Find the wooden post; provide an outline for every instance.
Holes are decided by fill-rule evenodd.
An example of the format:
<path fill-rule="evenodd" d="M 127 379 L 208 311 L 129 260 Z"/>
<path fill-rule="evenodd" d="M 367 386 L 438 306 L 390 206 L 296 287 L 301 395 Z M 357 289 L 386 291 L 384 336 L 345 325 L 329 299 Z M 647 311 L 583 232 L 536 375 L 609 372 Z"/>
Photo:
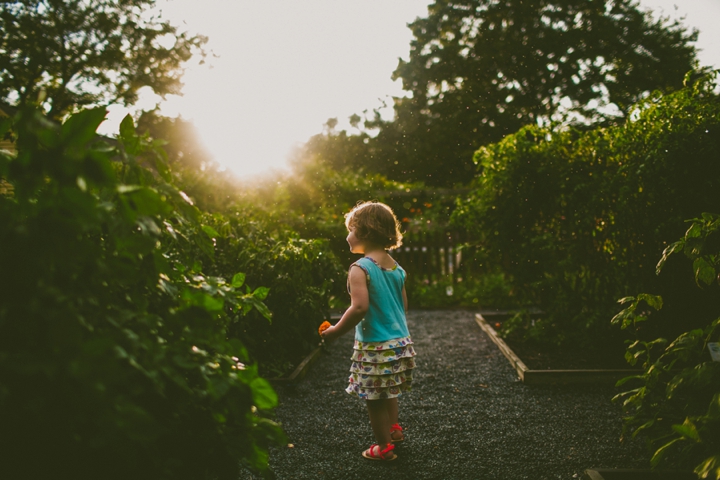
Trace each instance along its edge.
<path fill-rule="evenodd" d="M 427 279 L 430 271 L 432 270 L 432 266 L 430 264 L 427 247 L 428 240 L 427 239 L 427 233 L 423 232 L 419 240 L 418 245 L 419 248 L 418 253 L 418 261 L 421 266 L 421 279 Z M 425 249 L 423 252 L 423 248 Z"/>
<path fill-rule="evenodd" d="M 434 233 L 431 238 L 428 242 L 429 257 L 431 269 L 431 273 L 428 278 L 431 282 L 437 280 L 438 275 L 437 274 L 439 267 L 437 247 L 436 236 L 438 234 Z"/>

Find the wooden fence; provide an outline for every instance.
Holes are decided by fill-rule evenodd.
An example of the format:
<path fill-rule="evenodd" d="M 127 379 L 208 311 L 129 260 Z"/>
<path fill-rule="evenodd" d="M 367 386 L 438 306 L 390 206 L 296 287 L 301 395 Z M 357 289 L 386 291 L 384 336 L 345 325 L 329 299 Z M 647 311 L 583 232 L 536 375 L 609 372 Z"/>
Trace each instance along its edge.
<path fill-rule="evenodd" d="M 474 267 L 474 249 L 462 246 L 467 240 L 466 233 L 458 231 L 437 231 L 435 232 L 422 232 L 406 235 L 403 241 L 403 246 L 389 252 L 406 271 L 410 275 L 416 279 L 438 280 L 449 277 L 455 282 L 459 278 L 472 276 Z"/>

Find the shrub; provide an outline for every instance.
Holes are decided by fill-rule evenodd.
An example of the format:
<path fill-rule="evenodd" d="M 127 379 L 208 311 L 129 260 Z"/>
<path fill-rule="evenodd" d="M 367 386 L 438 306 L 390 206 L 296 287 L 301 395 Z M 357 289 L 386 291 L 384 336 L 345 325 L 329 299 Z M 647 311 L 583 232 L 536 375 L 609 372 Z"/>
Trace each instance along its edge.
<path fill-rule="evenodd" d="M 4 120 L 0 135 L 12 128 L 17 136 L 17 155 L 0 154 L 0 175 L 14 187 L 14 194 L 0 196 L 0 424 L 1 467 L 4 478 L 237 478 L 240 462 L 254 469 L 267 469 L 267 446 L 282 439 L 280 428 L 269 418 L 277 399 L 272 388 L 257 372 L 240 340 L 227 337 L 235 317 L 254 311 L 270 316 L 262 301 L 268 289 L 244 290 L 244 275 L 237 270 L 223 276 L 207 274 L 216 252 L 202 213 L 173 184 L 158 143 L 136 135 L 129 117 L 122 122 L 119 143 L 114 147 L 96 139 L 95 130 L 105 116 L 105 109 L 93 109 L 72 116 L 60 126 L 27 109 L 13 121 Z"/>
<path fill-rule="evenodd" d="M 514 300 L 510 290 L 510 284 L 503 273 L 481 273 L 467 278 L 462 278 L 454 283 L 450 277 L 434 280 L 409 278 L 407 287 L 408 297 L 412 299 L 412 307 L 417 308 L 464 307 L 491 309 L 505 309 L 515 307 Z"/>
<path fill-rule="evenodd" d="M 207 235 L 205 249 L 195 248 L 193 256 L 208 274 L 230 279 L 237 270 L 246 273 L 246 284 L 261 289 L 264 303 L 273 315 L 270 323 L 258 310 L 251 310 L 245 315 L 234 315 L 229 335 L 242 339 L 252 358 L 259 362 L 260 374 L 278 377 L 290 371 L 319 342 L 315 327 L 328 315 L 328 303 L 338 297 L 346 300 L 344 271 L 334 256 L 328 241 L 303 239 L 321 236 L 333 238 L 330 234 L 340 229 L 338 239 L 346 246 L 342 215 L 332 220 L 324 203 L 312 203 L 321 200 L 319 189 L 333 202 L 337 199 L 325 191 L 339 181 L 347 183 L 347 179 L 322 173 L 319 183 L 313 171 L 311 181 L 304 181 L 301 174 L 278 181 L 278 177 L 245 185 L 236 177 L 228 174 L 197 142 L 197 133 L 193 125 L 180 119 L 169 119 L 146 112 L 137 123 L 151 135 L 170 140 L 164 147 L 173 171 L 173 182 L 181 187 L 202 210 L 201 222 Z"/>
<path fill-rule="evenodd" d="M 699 478 L 720 479 L 720 362 L 711 360 L 707 344 L 720 341 L 720 310 L 716 302 L 720 289 L 720 215 L 705 214 L 694 220 L 683 238 L 667 247 L 657 267 L 659 273 L 671 254 L 682 252 L 691 260 L 695 281 L 714 302 L 714 308 L 697 318 L 701 327 L 684 332 L 669 344 L 665 338 L 646 338 L 639 332 L 640 338 L 628 347 L 626 357 L 631 365 L 642 364 L 643 374 L 623 379 L 618 385 L 631 381 L 638 383 L 636 387 L 615 397 L 616 402 L 622 400 L 627 413 L 624 430 L 646 437 L 654 454 L 651 460 L 653 467 L 662 464 L 685 468 L 694 468 Z M 652 322 L 655 315 L 651 310 L 664 308 L 662 296 L 641 294 L 634 297 L 622 298 L 620 302 L 627 305 L 612 321 L 626 329 L 640 330 L 646 322 Z M 687 312 L 692 310 L 692 300 L 685 299 L 681 302 Z"/>
<path fill-rule="evenodd" d="M 271 285 L 264 302 L 272 313 L 272 322 L 268 322 L 259 310 L 250 311 L 247 315 L 236 318 L 229 331 L 230 335 L 242 339 L 252 358 L 260 363 L 261 373 L 277 377 L 287 372 L 301 361 L 303 356 L 319 344 L 317 328 L 324 318 L 329 318 L 329 303 L 334 296 L 345 296 L 345 272 L 329 247 L 327 241 L 318 239 L 310 240 L 303 239 L 287 227 L 280 225 L 272 231 L 265 222 L 252 219 L 250 214 L 244 215 L 237 212 L 227 217 L 216 215 L 208 219 L 208 224 L 215 228 L 216 252 L 214 264 L 210 270 L 213 275 L 230 276 L 236 269 L 247 273 L 247 281 L 252 285 Z"/>
<path fill-rule="evenodd" d="M 665 295 L 691 295 L 687 288 L 679 290 L 673 286 L 674 264 L 661 278 L 654 275 L 654 257 L 671 241 L 682 233 L 684 220 L 720 205 L 720 103 L 711 77 L 705 77 L 675 93 L 664 96 L 656 94 L 636 106 L 632 118 L 620 127 L 587 129 L 528 126 L 500 142 L 480 149 L 474 159 L 481 169 L 469 196 L 459 201 L 453 220 L 473 233 L 496 267 L 506 272 L 521 303 L 534 304 L 547 314 L 530 328 L 542 330 L 542 335 L 531 335 L 549 344 L 589 347 L 598 344 L 597 339 L 616 336 L 605 321 L 617 311 L 614 299 L 651 288 Z"/>
<path fill-rule="evenodd" d="M 323 238 L 328 240 L 330 248 L 343 265 L 348 265 L 356 259 L 350 252 L 346 241 L 347 232 L 344 222 L 344 214 L 350 211 L 359 201 L 379 201 L 387 203 L 399 214 L 404 200 L 393 199 L 393 193 L 404 191 L 412 186 L 390 181 L 378 174 L 369 175 L 365 172 L 352 170 L 336 171 L 311 158 L 313 153 L 305 152 L 310 158 L 296 164 L 292 175 L 278 182 L 271 188 L 255 193 L 259 198 L 253 199 L 256 204 L 264 205 L 264 209 L 279 224 L 287 225 L 305 238 Z"/>

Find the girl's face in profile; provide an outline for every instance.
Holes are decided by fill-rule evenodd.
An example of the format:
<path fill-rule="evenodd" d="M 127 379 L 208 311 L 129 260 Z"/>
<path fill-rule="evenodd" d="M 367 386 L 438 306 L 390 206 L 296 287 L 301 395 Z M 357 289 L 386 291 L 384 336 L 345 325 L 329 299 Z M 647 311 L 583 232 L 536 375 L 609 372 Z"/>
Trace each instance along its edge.
<path fill-rule="evenodd" d="M 355 230 L 353 227 L 350 231 L 346 239 L 349 245 L 351 253 L 356 253 L 360 254 L 364 253 L 364 249 L 361 242 L 355 235 Z"/>

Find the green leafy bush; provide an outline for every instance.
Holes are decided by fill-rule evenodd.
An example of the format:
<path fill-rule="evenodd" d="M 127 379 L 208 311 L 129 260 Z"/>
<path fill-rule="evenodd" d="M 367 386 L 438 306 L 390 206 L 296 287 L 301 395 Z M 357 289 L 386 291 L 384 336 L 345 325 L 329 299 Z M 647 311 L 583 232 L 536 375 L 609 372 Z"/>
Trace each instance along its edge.
<path fill-rule="evenodd" d="M 490 309 L 504 309 L 517 307 L 510 290 L 510 284 L 503 273 L 481 273 L 467 278 L 461 278 L 460 281 L 453 282 L 451 277 L 434 280 L 409 278 L 407 287 L 408 297 L 412 299 L 412 308 L 466 307 Z"/>
<path fill-rule="evenodd" d="M 342 277 L 335 277 L 335 270 L 328 270 L 319 263 L 325 273 L 320 273 L 335 280 L 333 294 L 336 304 L 345 306 L 350 302 L 345 287 L 345 268 L 358 258 L 350 253 L 346 240 L 347 232 L 344 222 L 344 214 L 350 211 L 358 202 L 370 200 L 386 202 L 398 212 L 402 209 L 403 201 L 391 198 L 395 192 L 403 192 L 411 186 L 389 181 L 379 174 L 369 175 L 364 172 L 351 170 L 335 171 L 314 157 L 322 154 L 311 149 L 318 146 L 311 142 L 299 155 L 292 174 L 282 179 L 248 188 L 239 205 L 253 205 L 253 209 L 262 212 L 264 224 L 268 225 L 267 230 L 280 232 L 290 229 L 307 239 L 321 239 L 343 268 Z"/>
<path fill-rule="evenodd" d="M 720 311 L 716 301 L 720 292 L 720 215 L 706 214 L 694 220 L 683 238 L 667 246 L 657 267 L 658 274 L 671 254 L 682 252 L 691 260 L 695 283 L 715 300 L 715 308 L 699 318 L 701 327 L 684 332 L 671 342 L 663 338 L 644 338 L 640 332 L 640 338 L 628 347 L 626 357 L 631 365 L 642 364 L 643 374 L 623 379 L 618 386 L 630 381 L 639 385 L 616 396 L 615 400 L 623 402 L 628 414 L 625 418 L 625 431 L 632 431 L 632 436 L 643 435 L 654 453 L 651 462 L 654 467 L 663 464 L 684 468 L 694 468 L 699 478 L 720 479 L 720 362 L 711 361 L 707 343 L 720 341 Z M 662 296 L 642 294 L 624 298 L 619 301 L 627 305 L 612 321 L 623 328 L 638 331 L 647 322 L 651 323 L 656 315 L 651 309 L 658 310 L 664 307 Z M 690 310 L 687 300 L 681 303 Z"/>
<path fill-rule="evenodd" d="M 136 135 L 129 116 L 122 124 L 117 147 L 98 140 L 94 132 L 105 116 L 105 109 L 85 110 L 57 126 L 30 109 L 22 112 L 14 121 L 4 120 L 0 135 L 12 128 L 17 137 L 17 155 L 0 154 L 0 175 L 14 187 L 14 194 L 0 196 L 0 420 L 0 449 L 3 459 L 0 469 L 4 478 L 237 478 L 240 463 L 255 469 L 267 468 L 267 446 L 282 439 L 280 428 L 269 418 L 277 399 L 273 389 L 257 372 L 240 340 L 227 336 L 233 322 L 252 311 L 270 316 L 262 301 L 268 289 L 245 290 L 244 275 L 235 269 L 223 275 L 208 273 L 216 252 L 205 217 L 172 182 L 159 143 Z"/>
<path fill-rule="evenodd" d="M 197 248 L 194 257 L 202 261 L 204 270 L 209 274 L 229 278 L 238 270 L 246 273 L 246 283 L 255 288 L 266 284 L 264 303 L 273 314 L 272 322 L 268 322 L 257 310 L 235 317 L 229 335 L 242 339 L 252 358 L 259 362 L 261 374 L 276 377 L 288 373 L 318 342 L 317 327 L 327 315 L 329 302 L 338 298 L 346 301 L 344 271 L 333 254 L 331 245 L 339 244 L 343 248 L 339 253 L 343 255 L 347 249 L 342 214 L 325 207 L 338 199 L 333 193 L 337 181 L 347 186 L 360 178 L 347 179 L 337 174 L 317 177 L 318 172 L 304 172 L 314 178 L 308 181 L 301 175 L 246 184 L 224 171 L 197 142 L 197 133 L 192 124 L 182 120 L 161 117 L 151 112 L 142 115 L 138 123 L 150 135 L 169 140 L 163 149 L 168 152 L 168 162 L 173 168 L 173 182 L 181 187 L 204 212 L 201 220 L 214 245 L 213 257 Z M 302 239 L 328 237 L 333 241 Z"/>
<path fill-rule="evenodd" d="M 677 265 L 669 265 L 669 272 L 659 277 L 654 276 L 654 256 L 682 233 L 685 220 L 720 205 L 720 103 L 714 89 L 714 77 L 705 77 L 670 95 L 655 94 L 636 106 L 630 119 L 622 126 L 590 129 L 529 126 L 476 153 L 475 160 L 481 170 L 470 194 L 459 201 L 453 220 L 470 231 L 495 267 L 508 274 L 520 303 L 534 305 L 547 313 L 544 317 L 518 334 L 549 344 L 589 348 L 598 344 L 597 339 L 617 337 L 606 321 L 616 313 L 615 299 L 648 289 L 678 297 L 695 294 L 685 287 L 679 289 L 672 283 Z M 657 324 L 675 329 L 669 320 Z"/>
<path fill-rule="evenodd" d="M 261 373 L 276 377 L 288 372 L 313 348 L 319 344 L 317 328 L 324 318 L 329 318 L 329 302 L 335 296 L 342 295 L 345 289 L 345 271 L 332 253 L 326 240 L 309 240 L 303 239 L 283 225 L 274 230 L 268 230 L 267 222 L 252 219 L 251 214 L 236 214 L 226 217 L 215 215 L 207 220 L 215 231 L 216 251 L 215 260 L 210 270 L 213 275 L 228 276 L 238 269 L 247 273 L 247 281 L 253 285 L 271 285 L 270 290 L 262 290 L 264 302 L 272 313 L 272 322 L 267 322 L 259 308 L 236 318 L 229 331 L 230 335 L 242 339 L 252 358 L 260 362 Z"/>
<path fill-rule="evenodd" d="M 344 256 L 339 258 L 350 258 L 345 238 L 347 233 L 344 223 L 344 214 L 361 201 L 381 201 L 389 204 L 394 210 L 399 211 L 402 202 L 392 201 L 392 193 L 403 191 L 413 186 L 390 181 L 378 174 L 369 174 L 363 171 L 344 170 L 338 171 L 325 166 L 319 161 L 305 160 L 296 164 L 294 174 L 282 182 L 273 193 L 271 208 L 284 216 L 282 220 L 307 238 L 329 238 L 333 243 L 334 251 Z"/>

